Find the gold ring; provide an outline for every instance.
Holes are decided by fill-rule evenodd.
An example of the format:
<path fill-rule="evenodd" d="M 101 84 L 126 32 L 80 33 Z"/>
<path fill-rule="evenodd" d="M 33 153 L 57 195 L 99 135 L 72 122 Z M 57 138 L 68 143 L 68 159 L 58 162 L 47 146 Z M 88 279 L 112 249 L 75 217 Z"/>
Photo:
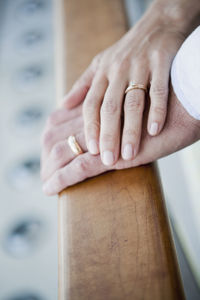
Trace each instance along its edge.
<path fill-rule="evenodd" d="M 135 84 L 132 82 L 131 82 L 125 91 L 125 95 L 126 94 L 130 91 L 134 89 L 140 89 L 145 91 L 146 93 L 147 91 L 147 87 L 146 89 L 145 85 L 141 84 Z"/>
<path fill-rule="evenodd" d="M 79 155 L 83 153 L 83 151 L 80 146 L 76 140 L 75 136 L 70 136 L 67 138 L 68 144 L 75 155 Z"/>

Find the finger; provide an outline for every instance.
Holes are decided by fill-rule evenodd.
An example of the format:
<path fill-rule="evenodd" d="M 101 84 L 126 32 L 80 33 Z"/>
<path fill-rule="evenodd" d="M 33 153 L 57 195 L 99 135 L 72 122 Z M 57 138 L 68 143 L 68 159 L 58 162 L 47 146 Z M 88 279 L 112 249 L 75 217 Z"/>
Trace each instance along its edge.
<path fill-rule="evenodd" d="M 112 81 L 109 85 L 107 90 L 102 104 L 100 115 L 101 120 L 100 139 L 100 149 L 102 161 L 105 165 L 110 166 L 114 164 L 117 160 L 119 156 L 120 145 L 121 125 L 121 112 L 122 104 L 124 96 L 124 92 L 126 84 L 126 81 L 121 80 L 121 78 L 117 78 Z"/>
<path fill-rule="evenodd" d="M 78 105 L 84 100 L 91 85 L 94 75 L 94 68 L 92 63 L 81 76 L 75 83 L 72 88 L 67 95 L 65 95 L 63 100 L 61 104 L 64 107 L 68 109 L 70 109 Z"/>
<path fill-rule="evenodd" d="M 82 116 L 76 119 L 76 122 L 73 120 L 68 121 L 67 123 L 63 123 L 57 126 L 51 127 L 44 132 L 42 140 L 42 150 L 41 161 L 42 165 L 43 165 L 53 146 L 58 142 L 67 138 L 68 136 L 73 135 L 80 131 L 80 128 L 84 127 L 83 126 L 83 120 Z"/>
<path fill-rule="evenodd" d="M 61 123 L 68 121 L 81 115 L 82 111 L 82 106 L 80 105 L 74 108 L 75 109 L 70 110 L 63 108 L 58 109 L 50 114 L 50 115 L 47 120 L 47 126 L 63 124 Z"/>
<path fill-rule="evenodd" d="M 122 138 L 122 145 L 121 149 L 122 153 L 122 156 L 124 160 L 130 160 L 136 157 L 137 154 L 139 150 L 140 141 L 142 128 L 143 112 L 144 110 L 145 90 L 135 89 L 130 91 L 126 94 L 124 105 L 124 124 Z M 139 81 L 137 82 L 141 82 L 143 81 Z"/>
<path fill-rule="evenodd" d="M 151 102 L 148 120 L 148 131 L 150 135 L 154 136 L 158 134 L 159 134 L 163 127 L 166 119 L 167 109 L 168 96 L 169 74 L 169 63 L 168 65 L 167 63 L 165 67 L 163 63 L 162 66 L 158 65 L 152 75 L 152 78 L 150 90 L 150 96 Z"/>
<path fill-rule="evenodd" d="M 91 85 L 98 66 L 101 59 L 101 53 L 95 57 L 89 66 L 81 76 L 75 83 L 69 93 L 64 97 L 62 105 L 67 108 L 70 109 L 76 106 L 82 102 L 85 98 Z"/>
<path fill-rule="evenodd" d="M 100 106 L 106 90 L 108 83 L 108 82 L 105 76 L 97 76 L 94 80 L 84 102 L 83 108 L 84 128 L 87 146 L 91 154 L 98 154 L 99 152 L 99 143 L 100 121 Z"/>
<path fill-rule="evenodd" d="M 68 164 L 64 167 L 56 171 L 43 186 L 43 190 L 45 194 L 50 195 L 54 195 L 60 192 L 64 189 L 72 185 L 82 181 L 87 178 L 97 175 L 104 172 L 108 169 L 103 165 L 101 161 L 100 156 L 93 156 L 88 152 L 78 156 Z"/>
<path fill-rule="evenodd" d="M 77 156 L 72 150 L 69 145 L 66 139 L 60 141 L 54 145 L 41 170 L 41 177 L 42 181 L 46 181 L 54 172 L 70 162 L 73 159 Z M 76 140 L 80 146 L 84 153 L 85 152 L 87 151 L 84 134 L 85 133 L 81 132 L 75 135 Z"/>

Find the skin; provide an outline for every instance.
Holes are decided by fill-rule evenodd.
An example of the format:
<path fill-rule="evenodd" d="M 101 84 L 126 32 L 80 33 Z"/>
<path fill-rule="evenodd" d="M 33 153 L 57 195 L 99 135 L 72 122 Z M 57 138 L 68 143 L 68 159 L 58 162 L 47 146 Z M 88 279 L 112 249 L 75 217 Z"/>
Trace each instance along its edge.
<path fill-rule="evenodd" d="M 77 81 L 64 99 L 62 106 L 70 110 L 83 102 L 83 110 L 84 130 L 87 148 L 91 154 L 99 154 L 104 165 L 109 166 L 115 165 L 118 160 L 121 161 L 121 156 L 124 160 L 131 161 L 136 158 L 139 152 L 146 99 L 148 95 L 150 98 L 150 107 L 146 124 L 148 132 L 151 136 L 157 136 L 162 130 L 165 123 L 167 112 L 167 106 L 169 87 L 169 74 L 172 61 L 179 48 L 187 36 L 194 28 L 199 11 L 199 3 L 195 0 L 191 1 L 179 0 L 168 1 L 158 0 L 153 3 L 141 20 L 116 43 L 95 57 L 84 73 Z M 142 84 L 149 89 L 146 95 L 142 89 L 131 90 L 124 97 L 124 92 L 132 79 L 136 83 Z M 123 125 L 120 115 L 124 116 Z M 190 16 L 187 15 L 190 10 Z"/>
<path fill-rule="evenodd" d="M 144 113 L 144 122 L 142 131 L 142 135 L 140 151 L 134 160 L 126 161 L 121 158 L 112 166 L 105 166 L 101 160 L 100 155 L 93 156 L 88 152 L 83 127 L 83 119 L 81 105 L 73 110 L 69 110 L 62 108 L 51 114 L 47 121 L 42 140 L 42 159 L 41 176 L 43 183 L 43 189 L 46 195 L 55 195 L 67 187 L 93 176 L 100 174 L 109 170 L 113 170 L 134 167 L 145 164 L 172 153 L 189 145 L 200 139 L 200 122 L 191 117 L 185 110 L 174 94 L 172 89 L 170 89 L 168 109 L 168 113 L 165 126 L 161 133 L 154 137 L 149 136 L 146 128 L 149 110 L 149 100 Z M 83 149 L 84 153 L 76 157 L 68 145 L 65 137 L 74 134 L 78 142 Z"/>

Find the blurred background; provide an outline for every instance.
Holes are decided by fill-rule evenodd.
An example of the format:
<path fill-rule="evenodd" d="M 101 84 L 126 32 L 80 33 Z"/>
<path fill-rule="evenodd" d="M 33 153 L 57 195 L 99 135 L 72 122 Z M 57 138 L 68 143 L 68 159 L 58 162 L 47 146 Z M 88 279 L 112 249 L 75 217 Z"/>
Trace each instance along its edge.
<path fill-rule="evenodd" d="M 1 132 L 1 145 L 0 150 L 1 154 L 0 183 L 1 196 L 0 203 L 0 300 L 57 300 L 57 205 L 56 198 L 47 198 L 42 193 L 39 175 L 40 165 L 40 137 L 46 118 L 55 106 L 54 67 L 53 9 L 51 0 L 0 0 L 0 96 L 1 108 L 0 112 Z"/>
<path fill-rule="evenodd" d="M 55 107 L 54 36 L 54 4 L 56 0 L 0 0 L 0 94 L 1 108 L 0 112 L 1 132 L 1 154 L 0 183 L 1 194 L 0 203 L 0 300 L 57 300 L 57 206 L 56 197 L 47 198 L 42 193 L 39 175 L 40 163 L 40 137 L 46 118 Z M 158 163 L 170 218 L 187 299 L 200 299 L 200 261 L 199 257 L 200 249 L 200 204 L 199 200 L 200 190 L 200 176 L 198 164 L 200 160 L 200 142 L 195 145 L 161 160 Z M 130 27 L 139 19 L 151 1 L 139 0 L 125 0 Z"/>

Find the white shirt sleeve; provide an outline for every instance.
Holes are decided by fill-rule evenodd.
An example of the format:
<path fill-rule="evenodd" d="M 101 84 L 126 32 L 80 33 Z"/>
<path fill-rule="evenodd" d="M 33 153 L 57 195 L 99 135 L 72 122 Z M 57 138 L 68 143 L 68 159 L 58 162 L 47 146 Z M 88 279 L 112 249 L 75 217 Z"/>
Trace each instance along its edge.
<path fill-rule="evenodd" d="M 199 25 L 185 41 L 177 53 L 173 61 L 171 71 L 171 79 L 173 88 L 176 95 L 178 99 L 182 104 L 189 114 L 196 119 L 200 120 L 200 27 Z"/>

